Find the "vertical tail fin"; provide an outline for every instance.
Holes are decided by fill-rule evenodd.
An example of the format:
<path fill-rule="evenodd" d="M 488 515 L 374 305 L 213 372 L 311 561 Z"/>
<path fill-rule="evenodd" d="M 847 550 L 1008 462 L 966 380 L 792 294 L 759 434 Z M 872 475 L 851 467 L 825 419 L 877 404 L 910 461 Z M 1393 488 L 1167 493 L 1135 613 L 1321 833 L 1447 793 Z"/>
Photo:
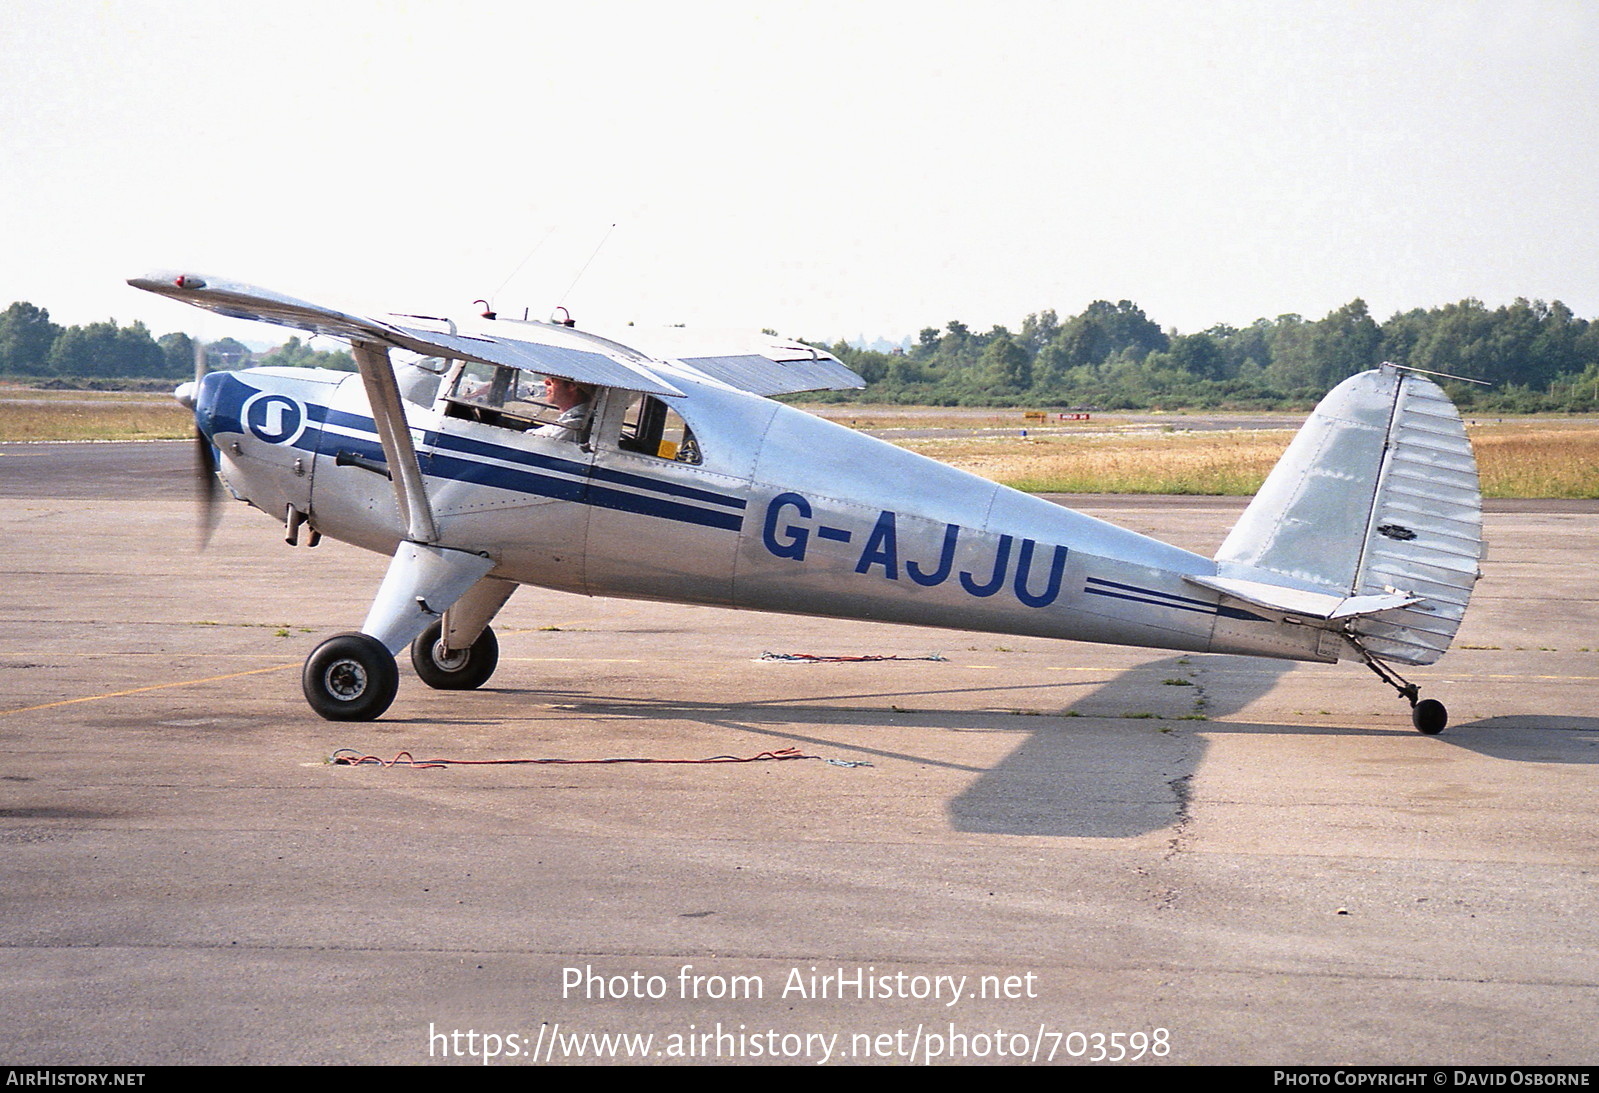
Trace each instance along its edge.
<path fill-rule="evenodd" d="M 1373 655 L 1409 664 L 1432 664 L 1447 650 L 1465 613 L 1483 551 L 1480 492 L 1475 461 L 1459 415 L 1443 391 L 1427 379 L 1386 366 L 1347 379 L 1322 399 L 1222 546 L 1216 558 L 1220 576 L 1259 581 L 1346 597 L 1398 592 L 1420 598 L 1414 605 L 1355 618 L 1347 627 Z"/>

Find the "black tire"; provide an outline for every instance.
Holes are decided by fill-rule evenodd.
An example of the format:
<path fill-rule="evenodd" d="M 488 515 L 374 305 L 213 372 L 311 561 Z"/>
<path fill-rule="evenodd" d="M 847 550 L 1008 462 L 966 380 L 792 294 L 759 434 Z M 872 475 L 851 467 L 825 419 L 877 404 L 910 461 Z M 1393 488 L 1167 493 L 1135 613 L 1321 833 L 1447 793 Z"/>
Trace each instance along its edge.
<path fill-rule="evenodd" d="M 1412 710 L 1412 718 L 1414 727 L 1423 734 L 1434 735 L 1441 733 L 1448 725 L 1448 715 L 1445 706 L 1437 700 L 1427 699 L 1416 703 Z"/>
<path fill-rule="evenodd" d="M 397 693 L 399 674 L 394 658 L 378 639 L 361 633 L 345 633 L 331 638 L 319 645 L 306 660 L 302 675 L 302 688 L 308 703 L 322 718 L 334 721 L 365 721 L 377 719 L 389 708 Z"/>
<path fill-rule="evenodd" d="M 469 690 L 478 688 L 488 681 L 496 669 L 498 660 L 498 642 L 491 628 L 486 626 L 471 646 L 447 661 L 440 659 L 438 645 L 442 629 L 442 620 L 431 624 L 411 645 L 412 664 L 419 678 L 431 688 L 446 690 Z"/>

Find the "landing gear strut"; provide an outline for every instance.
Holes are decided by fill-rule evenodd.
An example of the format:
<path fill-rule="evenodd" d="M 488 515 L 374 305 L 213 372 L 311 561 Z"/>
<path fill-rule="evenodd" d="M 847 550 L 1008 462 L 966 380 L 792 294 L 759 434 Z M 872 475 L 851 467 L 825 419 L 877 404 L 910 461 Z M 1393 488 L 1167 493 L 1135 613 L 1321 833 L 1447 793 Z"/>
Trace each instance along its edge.
<path fill-rule="evenodd" d="M 1448 714 L 1445 706 L 1436 699 L 1419 699 L 1419 686 L 1407 681 L 1391 668 L 1373 656 L 1351 636 L 1350 641 L 1359 652 L 1367 666 L 1385 682 L 1396 689 L 1400 695 L 1410 701 L 1413 726 L 1424 735 L 1435 735 L 1441 733 L 1448 725 Z"/>

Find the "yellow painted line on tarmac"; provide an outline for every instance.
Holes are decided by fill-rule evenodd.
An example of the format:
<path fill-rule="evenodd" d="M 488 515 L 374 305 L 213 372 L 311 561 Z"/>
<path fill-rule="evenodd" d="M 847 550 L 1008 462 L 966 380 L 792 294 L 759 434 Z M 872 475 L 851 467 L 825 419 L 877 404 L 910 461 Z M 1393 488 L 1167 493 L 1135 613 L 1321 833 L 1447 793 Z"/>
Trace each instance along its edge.
<path fill-rule="evenodd" d="M 111 658 L 124 659 L 141 656 L 174 659 L 175 654 L 164 650 L 146 651 L 130 650 L 126 651 L 85 652 L 64 652 L 52 651 L 51 656 L 90 658 Z M 240 652 L 236 653 L 183 653 L 180 659 L 260 659 L 265 655 L 260 652 Z M 21 652 L 8 655 L 22 656 Z"/>
<path fill-rule="evenodd" d="M 0 710 L 0 716 L 11 714 L 41 710 L 72 704 L 127 696 L 156 690 L 190 686 L 232 679 L 252 675 L 272 672 L 299 666 L 296 664 L 285 664 L 199 679 L 150 686 L 121 691 L 57 701 L 28 707 Z"/>

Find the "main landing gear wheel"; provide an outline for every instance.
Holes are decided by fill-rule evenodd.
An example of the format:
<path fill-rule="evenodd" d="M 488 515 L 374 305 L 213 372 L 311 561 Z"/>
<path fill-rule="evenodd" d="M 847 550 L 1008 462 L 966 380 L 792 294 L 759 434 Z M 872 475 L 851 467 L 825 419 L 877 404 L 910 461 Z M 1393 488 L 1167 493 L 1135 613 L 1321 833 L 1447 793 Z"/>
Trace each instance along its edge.
<path fill-rule="evenodd" d="M 442 621 L 435 621 L 411 644 L 411 660 L 418 676 L 431 688 L 447 690 L 469 690 L 478 688 L 488 681 L 497 667 L 498 643 L 492 629 L 486 626 L 478 637 L 468 649 L 446 652 L 441 643 Z"/>
<path fill-rule="evenodd" d="M 1423 734 L 1434 735 L 1441 733 L 1448 724 L 1448 715 L 1445 706 L 1436 699 L 1424 699 L 1416 703 L 1412 709 L 1412 719 L 1414 727 Z"/>
<path fill-rule="evenodd" d="M 362 633 L 345 633 L 331 638 L 319 645 L 306 660 L 302 675 L 302 687 L 308 703 L 323 718 L 335 721 L 364 721 L 377 719 L 389 708 L 397 693 L 399 674 L 394 658 L 378 639 Z"/>

